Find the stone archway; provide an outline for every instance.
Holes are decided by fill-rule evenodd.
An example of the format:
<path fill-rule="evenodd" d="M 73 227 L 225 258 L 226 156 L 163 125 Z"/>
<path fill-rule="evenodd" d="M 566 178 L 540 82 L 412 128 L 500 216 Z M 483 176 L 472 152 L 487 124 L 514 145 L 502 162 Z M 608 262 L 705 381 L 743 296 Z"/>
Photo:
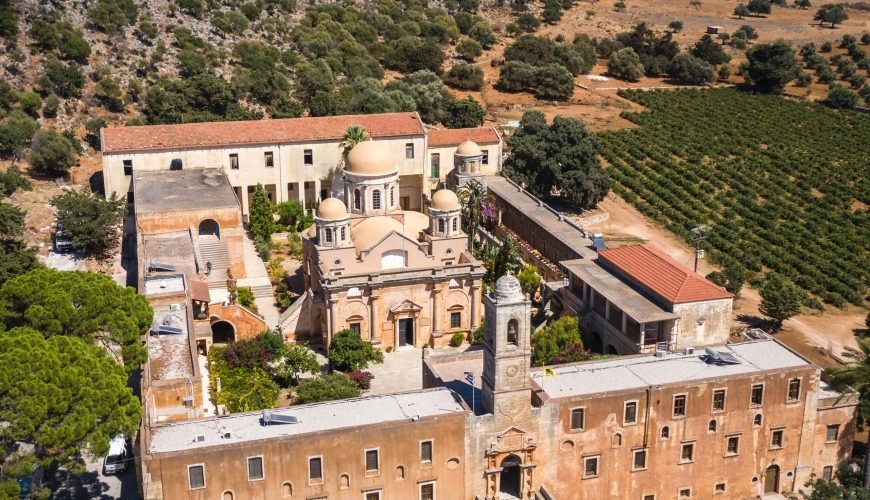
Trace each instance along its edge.
<path fill-rule="evenodd" d="M 616 349 L 612 344 L 609 344 L 607 345 L 606 354 L 610 355 L 614 355 L 618 354 L 617 350 Z"/>
<path fill-rule="evenodd" d="M 212 336 L 212 344 L 225 344 L 234 341 L 236 336 L 236 330 L 233 324 L 225 320 L 220 320 L 211 324 Z"/>
<path fill-rule="evenodd" d="M 519 498 L 521 490 L 521 478 L 522 476 L 520 468 L 522 461 L 517 455 L 511 454 L 504 458 L 501 463 L 500 493 L 511 495 Z"/>
<path fill-rule="evenodd" d="M 218 222 L 212 219 L 203 219 L 199 224 L 198 228 L 199 238 L 206 238 L 213 237 L 220 240 L 220 228 Z"/>

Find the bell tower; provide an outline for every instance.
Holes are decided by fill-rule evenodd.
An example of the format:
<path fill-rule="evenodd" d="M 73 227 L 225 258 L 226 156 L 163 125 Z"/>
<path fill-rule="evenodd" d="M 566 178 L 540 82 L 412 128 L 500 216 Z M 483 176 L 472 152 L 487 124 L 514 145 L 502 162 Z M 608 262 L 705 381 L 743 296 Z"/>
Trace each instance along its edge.
<path fill-rule="evenodd" d="M 510 273 L 498 279 L 492 292 L 483 298 L 485 314 L 484 368 L 482 378 L 483 407 L 487 413 L 511 416 L 528 409 L 531 403 L 530 396 L 530 363 L 531 357 L 530 334 L 530 301 L 522 292 L 519 281 Z"/>

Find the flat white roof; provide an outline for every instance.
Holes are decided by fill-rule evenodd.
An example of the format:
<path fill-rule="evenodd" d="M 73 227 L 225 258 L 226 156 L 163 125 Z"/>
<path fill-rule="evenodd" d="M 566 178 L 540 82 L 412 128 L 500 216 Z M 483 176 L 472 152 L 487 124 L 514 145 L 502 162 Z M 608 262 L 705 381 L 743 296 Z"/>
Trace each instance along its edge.
<path fill-rule="evenodd" d="M 649 386 L 664 385 L 679 382 L 689 382 L 712 378 L 748 374 L 764 371 L 812 365 L 772 339 L 713 347 L 712 349 L 730 354 L 739 360 L 740 364 L 716 364 L 707 362 L 704 349 L 696 349 L 694 354 L 670 353 L 663 357 L 649 356 L 637 356 L 617 358 L 609 360 L 586 362 L 572 365 L 551 367 L 557 376 L 542 379 L 542 371 L 533 371 L 531 377 L 551 398 L 558 398 L 631 389 L 641 389 Z"/>
<path fill-rule="evenodd" d="M 149 295 L 176 292 L 183 292 L 185 289 L 184 280 L 182 275 L 175 274 L 173 275 L 161 275 L 145 276 L 144 281 L 145 295 Z"/>
<path fill-rule="evenodd" d="M 415 417 L 426 417 L 467 411 L 447 388 L 436 388 L 427 390 L 335 401 L 270 410 L 272 416 L 281 415 L 294 416 L 299 423 L 262 425 L 262 412 L 234 414 L 230 416 L 187 421 L 152 427 L 149 452 L 154 453 L 181 451 L 228 444 L 236 444 L 263 439 L 270 439 L 393 421 L 410 421 Z"/>

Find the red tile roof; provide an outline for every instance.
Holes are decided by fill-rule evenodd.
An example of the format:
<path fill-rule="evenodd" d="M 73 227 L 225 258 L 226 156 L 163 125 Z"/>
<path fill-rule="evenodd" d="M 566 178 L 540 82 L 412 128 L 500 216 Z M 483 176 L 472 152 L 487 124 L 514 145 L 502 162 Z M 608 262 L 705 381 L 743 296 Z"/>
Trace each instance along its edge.
<path fill-rule="evenodd" d="M 627 246 L 599 251 L 599 259 L 617 269 L 649 290 L 670 303 L 675 304 L 733 298 L 731 294 L 681 264 L 654 246 L 649 244 Z"/>
<path fill-rule="evenodd" d="M 217 122 L 108 128 L 102 129 L 102 144 L 104 152 L 146 151 L 152 150 L 281 143 L 340 139 L 348 126 L 357 125 L 364 127 L 372 137 L 386 137 L 420 135 L 425 133 L 421 120 L 416 112 L 279 119 L 226 122 Z"/>
<path fill-rule="evenodd" d="M 437 130 L 430 130 L 428 133 L 428 147 L 442 147 L 446 146 L 457 145 L 466 140 L 470 140 L 478 144 L 486 144 L 499 142 L 499 136 L 494 127 L 490 126 L 483 126 L 483 127 Z"/>

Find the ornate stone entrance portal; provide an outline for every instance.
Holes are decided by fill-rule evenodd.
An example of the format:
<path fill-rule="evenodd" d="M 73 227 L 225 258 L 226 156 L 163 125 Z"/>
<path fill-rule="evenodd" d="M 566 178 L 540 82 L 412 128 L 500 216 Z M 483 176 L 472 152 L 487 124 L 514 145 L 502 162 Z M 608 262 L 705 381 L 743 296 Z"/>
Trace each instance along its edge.
<path fill-rule="evenodd" d="M 521 429 L 511 427 L 498 435 L 495 441 L 490 444 L 486 453 L 487 465 L 485 472 L 486 500 L 497 500 L 514 497 L 525 500 L 535 498 L 536 493 L 534 472 L 535 470 L 534 455 L 537 445 L 531 436 Z"/>

